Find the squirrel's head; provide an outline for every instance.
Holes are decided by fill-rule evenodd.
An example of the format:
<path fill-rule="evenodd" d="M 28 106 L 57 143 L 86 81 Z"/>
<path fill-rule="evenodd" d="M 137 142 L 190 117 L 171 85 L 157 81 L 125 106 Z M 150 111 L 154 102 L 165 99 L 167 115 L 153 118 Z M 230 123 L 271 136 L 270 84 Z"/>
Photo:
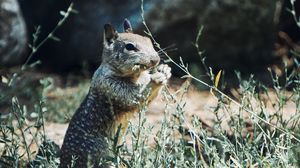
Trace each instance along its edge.
<path fill-rule="evenodd" d="M 159 55 L 154 49 L 153 45 L 150 39 L 147 37 L 136 34 L 133 33 L 131 25 L 129 21 L 125 18 L 124 25 L 124 33 L 119 33 L 115 30 L 113 26 L 109 24 L 105 24 L 104 29 L 104 44 L 102 58 L 102 63 L 108 64 L 116 74 L 124 77 L 133 75 L 138 74 L 143 71 L 155 67 L 159 63 L 160 59 Z"/>

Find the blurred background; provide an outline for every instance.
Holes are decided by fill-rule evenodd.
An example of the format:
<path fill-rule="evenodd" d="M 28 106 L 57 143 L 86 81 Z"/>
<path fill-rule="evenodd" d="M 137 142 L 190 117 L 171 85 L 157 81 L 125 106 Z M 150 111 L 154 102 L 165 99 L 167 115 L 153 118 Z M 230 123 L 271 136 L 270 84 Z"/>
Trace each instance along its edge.
<path fill-rule="evenodd" d="M 151 163 L 181 167 L 188 167 L 175 164 L 183 162 L 188 165 L 198 164 L 197 157 L 202 157 L 198 163 L 208 167 L 205 162 L 215 165 L 220 165 L 252 167 L 298 167 L 289 160 L 295 159 L 300 166 L 298 144 L 299 140 L 300 106 L 300 17 L 300 0 L 144 0 L 143 4 L 145 20 L 155 39 L 171 58 L 180 64 L 180 58 L 189 65 L 190 72 L 201 81 L 190 84 L 189 79 L 179 79 L 185 74 L 171 63 L 173 77 L 158 98 L 154 100 L 147 110 L 146 117 L 152 130 L 144 129 L 144 125 L 140 126 L 140 114 L 133 123 L 137 123 L 138 138 L 134 135 L 131 139 L 137 139 L 135 144 L 143 143 L 153 138 L 158 148 L 153 145 L 135 149 L 142 154 L 134 152 L 133 156 L 139 160 L 148 154 L 148 150 L 163 152 L 150 155 L 147 163 Z M 119 32 L 123 31 L 122 25 L 125 18 L 129 18 L 136 33 L 146 35 L 142 20 L 141 0 L 0 0 L 0 167 L 23 167 L 21 166 L 2 166 L 5 162 L 13 164 L 18 163 L 21 158 L 25 164 L 30 156 L 40 152 L 32 144 L 42 142 L 45 149 L 50 146 L 45 143 L 46 135 L 57 144 L 61 145 L 69 122 L 75 111 L 88 93 L 91 77 L 96 68 L 101 64 L 103 25 L 110 22 Z M 126 145 L 121 149 L 119 145 L 117 149 L 115 161 L 123 160 L 118 154 L 126 153 L 126 160 L 129 153 Z M 58 22 L 64 17 L 71 3 L 73 3 L 73 10 L 63 23 L 57 27 Z M 43 162 L 57 158 L 51 150 L 49 157 L 39 157 Z M 202 81 L 222 92 L 217 92 L 201 85 Z M 20 149 L 27 148 L 28 158 Z M 294 16 L 289 10 L 293 8 L 290 2 L 294 3 Z M 211 74 L 207 74 L 207 67 L 211 67 Z M 140 135 L 147 137 L 145 141 L 140 139 Z M 202 30 L 201 35 L 197 41 L 199 30 Z M 50 39 L 48 34 L 55 30 Z M 167 57 L 162 57 L 162 62 L 166 61 Z M 182 152 L 187 159 L 182 159 Z M 189 137 L 183 141 L 182 137 Z"/>
<path fill-rule="evenodd" d="M 287 62 L 288 66 L 293 66 L 293 60 L 289 53 L 291 49 L 299 51 L 300 30 L 297 26 L 292 16 L 288 11 L 291 7 L 289 0 L 212 0 L 208 1 L 202 0 L 146 0 L 144 3 L 145 19 L 156 40 L 160 43 L 162 48 L 169 47 L 169 56 L 178 61 L 180 56 L 187 63 L 194 74 L 205 74 L 201 60 L 194 45 L 198 31 L 202 25 L 204 28 L 198 44 L 200 49 L 204 52 L 202 56 L 206 58 L 207 66 L 211 67 L 215 73 L 222 69 L 227 79 L 233 79 L 235 70 L 240 71 L 244 77 L 254 73 L 256 78 L 265 83 L 271 82 L 267 68 L 270 67 L 280 75 L 282 73 L 283 61 Z M 132 22 L 135 32 L 143 34 L 144 27 L 141 18 L 141 2 L 134 0 L 87 0 L 83 1 L 57 0 L 0 0 L 0 69 L 4 69 L 22 65 L 28 57 L 31 50 L 28 46 L 32 43 L 36 28 L 40 26 L 37 43 L 44 39 L 62 17 L 59 11 L 65 11 L 71 2 L 75 3 L 74 8 L 77 12 L 71 15 L 54 35 L 61 40 L 48 40 L 33 56 L 30 61 L 42 60 L 37 69 L 41 72 L 54 73 L 64 76 L 68 74 L 84 74 L 90 76 L 101 62 L 102 40 L 103 24 L 108 23 L 113 24 L 119 32 L 122 31 L 122 24 L 125 17 Z M 177 68 L 173 66 L 173 75 L 178 76 L 184 75 Z M 300 13 L 300 1 L 297 1 L 295 7 L 298 14 Z M 235 86 L 235 80 L 229 80 L 228 86 Z"/>

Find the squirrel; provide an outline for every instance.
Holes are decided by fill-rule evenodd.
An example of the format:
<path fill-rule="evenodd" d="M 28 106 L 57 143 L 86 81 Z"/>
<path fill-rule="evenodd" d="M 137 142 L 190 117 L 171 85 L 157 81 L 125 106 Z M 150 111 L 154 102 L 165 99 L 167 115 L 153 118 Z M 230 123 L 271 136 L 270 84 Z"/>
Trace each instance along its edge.
<path fill-rule="evenodd" d="M 69 124 L 60 153 L 60 168 L 74 167 L 77 168 L 84 168 L 90 166 L 97 167 L 101 167 L 100 159 L 105 158 L 109 152 L 109 147 L 107 141 L 111 139 L 120 130 L 121 134 L 125 132 L 129 121 L 139 111 L 142 104 L 146 105 L 152 101 L 157 96 L 163 85 L 165 85 L 171 76 L 171 68 L 165 64 L 159 64 L 160 60 L 159 54 L 155 50 L 150 38 L 133 33 L 131 25 L 126 18 L 123 25 L 125 31 L 119 34 L 111 24 L 105 24 L 104 27 L 102 61 L 100 65 L 93 75 L 89 91 L 87 95 L 73 116 Z"/>

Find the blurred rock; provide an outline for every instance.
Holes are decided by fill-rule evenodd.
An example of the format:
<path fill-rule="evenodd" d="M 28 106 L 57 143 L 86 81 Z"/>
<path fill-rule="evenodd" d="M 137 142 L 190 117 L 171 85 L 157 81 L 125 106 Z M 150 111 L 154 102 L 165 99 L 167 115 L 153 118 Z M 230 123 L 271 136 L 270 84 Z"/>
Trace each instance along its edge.
<path fill-rule="evenodd" d="M 17 1 L 15 0 L 0 0 L 0 66 L 9 66 L 16 65 L 22 63 L 23 60 L 24 62 L 24 50 L 26 46 L 27 41 L 25 24 Z"/>
<path fill-rule="evenodd" d="M 74 8 L 78 13 L 76 14 L 72 14 L 67 20 L 64 25 L 60 27 L 58 31 L 55 35 L 60 38 L 60 42 L 48 41 L 37 53 L 34 57 L 34 59 L 41 59 L 43 64 L 41 67 L 51 71 L 62 72 L 73 70 L 73 72 L 77 70 L 89 68 L 92 69 L 98 67 L 101 62 L 102 40 L 103 26 L 106 22 L 115 25 L 118 31 L 122 31 L 122 24 L 125 18 L 132 20 L 132 25 L 136 27 L 136 25 L 141 23 L 140 16 L 140 2 L 133 0 L 126 0 L 121 2 L 117 0 L 86 0 L 84 1 L 74 1 Z M 42 39 L 53 29 L 60 18 L 59 11 L 62 10 L 66 10 L 71 1 L 51 0 L 19 0 L 21 4 L 27 22 L 29 31 L 34 32 L 34 26 L 41 25 L 41 30 L 40 39 Z M 36 9 L 38 10 L 32 10 L 32 8 Z"/>
<path fill-rule="evenodd" d="M 199 42 L 200 48 L 205 51 L 205 55 L 208 65 L 217 70 L 222 69 L 229 71 L 237 69 L 244 72 L 251 73 L 265 70 L 267 66 L 271 64 L 275 58 L 273 53 L 278 29 L 279 18 L 281 11 L 281 0 L 270 1 L 268 0 L 251 0 L 245 1 L 223 0 L 213 0 L 209 1 L 199 0 L 176 0 L 172 1 L 166 0 L 145 1 L 144 3 L 146 20 L 162 48 L 176 43 L 177 53 L 170 53 L 175 59 L 181 56 L 187 61 L 194 64 L 196 66 L 201 67 L 200 60 L 193 45 L 195 41 L 198 30 L 202 24 L 205 27 Z M 41 59 L 43 63 L 42 67 L 54 71 L 58 72 L 90 68 L 92 70 L 101 63 L 102 37 L 103 25 L 106 23 L 111 23 L 116 26 L 118 31 L 122 31 L 121 27 L 123 19 L 127 18 L 131 20 L 136 32 L 142 32 L 144 28 L 141 22 L 141 17 L 140 2 L 132 0 L 125 0 L 121 2 L 117 0 L 87 0 L 83 1 L 75 1 L 74 6 L 79 14 L 73 14 L 55 35 L 61 39 L 60 43 L 52 41 L 47 42 L 35 56 L 34 59 Z M 59 19 L 59 10 L 66 10 L 71 0 L 62 1 L 60 0 L 19 0 L 23 9 L 29 32 L 32 33 L 34 26 L 41 25 L 42 29 L 40 40 L 53 28 Z"/>
<path fill-rule="evenodd" d="M 152 29 L 156 31 L 156 36 L 159 40 L 165 46 L 176 42 L 179 55 L 191 62 L 200 64 L 200 60 L 195 51 L 195 47 L 191 44 L 195 42 L 198 29 L 203 25 L 204 29 L 200 38 L 199 45 L 201 49 L 205 51 L 204 55 L 207 59 L 208 65 L 218 70 L 223 69 L 231 71 L 235 69 L 252 73 L 261 69 L 272 63 L 275 58 L 273 54 L 273 47 L 276 40 L 276 36 L 278 20 L 276 14 L 281 8 L 275 8 L 278 1 L 260 0 L 237 1 L 231 0 L 214 0 L 208 1 L 200 0 L 191 0 L 187 1 L 181 0 L 177 0 L 170 4 L 168 0 L 164 0 L 152 10 L 148 16 L 148 21 Z"/>

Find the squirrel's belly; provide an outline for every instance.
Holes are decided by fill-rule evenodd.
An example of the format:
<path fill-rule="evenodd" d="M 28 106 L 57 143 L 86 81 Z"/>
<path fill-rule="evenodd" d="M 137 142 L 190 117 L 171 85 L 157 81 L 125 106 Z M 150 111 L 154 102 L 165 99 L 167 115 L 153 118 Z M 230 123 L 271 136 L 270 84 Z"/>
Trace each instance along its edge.
<path fill-rule="evenodd" d="M 121 127 L 120 133 L 119 136 L 122 136 L 125 132 L 128 126 L 129 121 L 134 117 L 135 113 L 139 112 L 137 111 L 139 110 L 134 110 L 126 112 L 125 112 L 121 115 L 116 116 L 113 126 L 113 133 L 112 137 L 113 136 L 117 133 L 119 127 Z"/>

